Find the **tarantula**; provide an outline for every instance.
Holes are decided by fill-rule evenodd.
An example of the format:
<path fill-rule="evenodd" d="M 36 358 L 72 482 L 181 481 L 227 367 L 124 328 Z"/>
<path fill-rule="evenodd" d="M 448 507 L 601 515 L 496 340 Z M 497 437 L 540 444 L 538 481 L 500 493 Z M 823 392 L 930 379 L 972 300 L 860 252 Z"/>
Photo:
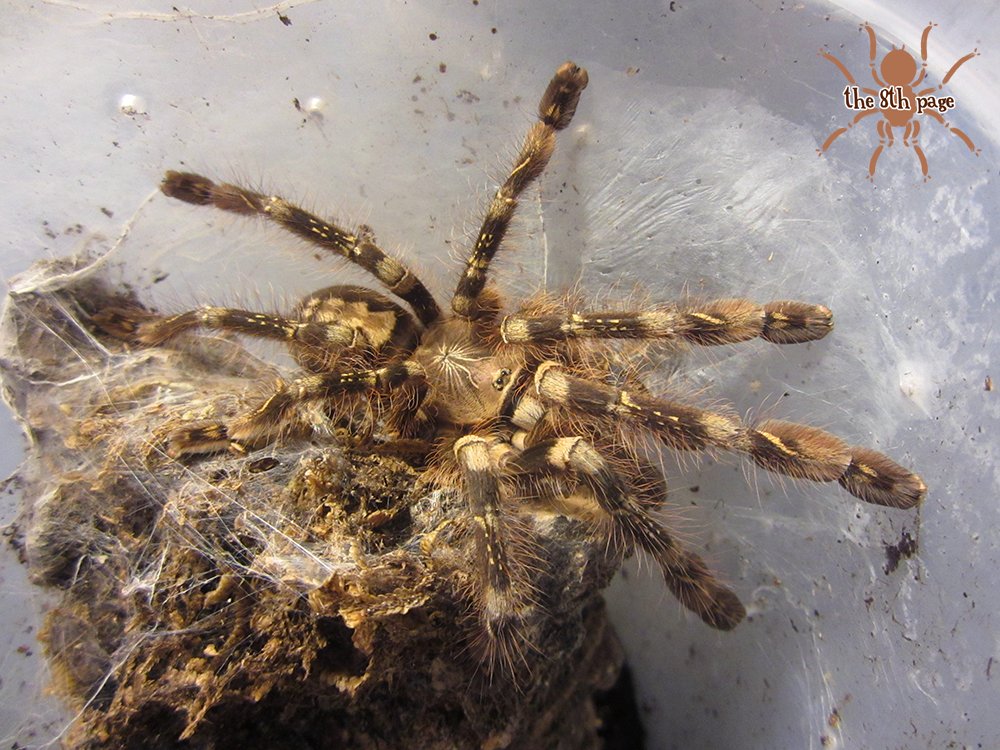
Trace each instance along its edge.
<path fill-rule="evenodd" d="M 391 441 L 426 444 L 426 476 L 437 485 L 456 485 L 467 499 L 477 557 L 479 622 L 495 653 L 509 650 L 531 590 L 512 518 L 501 508 L 505 493 L 584 492 L 614 543 L 644 551 L 657 562 L 672 593 L 711 627 L 729 631 L 746 616 L 738 596 L 716 580 L 700 556 L 681 547 L 653 513 L 667 495 L 665 482 L 635 438 L 643 434 L 679 451 L 727 450 L 746 455 L 760 467 L 796 478 L 838 483 L 861 501 L 897 508 L 913 508 L 927 489 L 920 477 L 872 449 L 851 446 L 821 429 L 772 419 L 752 426 L 729 413 L 706 410 L 651 393 L 612 344 L 615 339 L 665 340 L 680 344 L 722 345 L 760 338 L 779 345 L 821 340 L 833 327 L 831 311 L 821 305 L 789 300 L 758 304 L 741 298 L 656 306 L 630 311 L 582 311 L 551 297 L 539 297 L 504 315 L 500 294 L 486 282 L 491 261 L 501 247 L 522 193 L 542 174 L 554 150 L 557 132 L 569 126 L 589 77 L 584 69 L 569 61 L 558 68 L 541 99 L 537 116 L 507 177 L 492 198 L 448 311 L 443 311 L 417 276 L 377 246 L 369 229 L 351 231 L 317 217 L 283 199 L 188 173 L 167 171 L 161 189 L 169 197 L 238 214 L 263 216 L 311 243 L 362 266 L 412 309 L 412 314 L 380 293 L 356 286 L 332 286 L 305 297 L 291 318 L 213 306 L 166 316 L 124 307 L 99 310 L 94 319 L 100 328 L 136 345 L 156 346 L 195 328 L 231 331 L 286 342 L 304 375 L 281 385 L 254 408 L 229 420 L 180 426 L 168 434 L 166 450 L 174 458 L 224 451 L 241 453 L 283 438 L 301 427 L 301 406 L 320 402 L 334 419 L 353 419 L 354 429 L 377 432 Z"/>

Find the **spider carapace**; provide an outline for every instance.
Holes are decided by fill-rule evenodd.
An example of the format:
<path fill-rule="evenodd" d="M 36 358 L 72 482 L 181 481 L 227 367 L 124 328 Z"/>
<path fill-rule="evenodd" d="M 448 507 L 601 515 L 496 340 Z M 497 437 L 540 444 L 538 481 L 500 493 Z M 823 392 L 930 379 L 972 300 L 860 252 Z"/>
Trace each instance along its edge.
<path fill-rule="evenodd" d="M 467 524 L 474 538 L 478 621 L 492 654 L 503 657 L 516 652 L 519 624 L 532 596 L 531 566 L 521 558 L 510 499 L 574 493 L 588 498 L 607 538 L 627 551 L 639 549 L 656 560 L 672 593 L 711 626 L 728 631 L 746 616 L 737 595 L 716 580 L 700 556 L 681 547 L 655 513 L 666 497 L 666 483 L 650 461 L 650 444 L 682 451 L 732 451 L 775 473 L 821 482 L 836 482 L 860 500 L 894 508 L 913 508 L 926 493 L 923 480 L 881 453 L 849 444 L 821 429 L 774 419 L 749 425 L 727 410 L 708 410 L 648 391 L 641 368 L 622 355 L 620 339 L 666 340 L 689 345 L 723 345 L 759 338 L 778 345 L 819 340 L 832 330 L 832 313 L 822 305 L 794 301 L 754 302 L 737 298 L 678 304 L 665 303 L 634 310 L 584 310 L 562 298 L 540 295 L 509 311 L 487 277 L 524 190 L 542 174 L 554 150 L 557 132 L 569 126 L 588 79 L 586 71 L 569 61 L 556 70 L 512 169 L 490 202 L 448 311 L 442 311 L 425 286 L 400 262 L 379 248 L 368 228 L 352 231 L 317 217 L 284 200 L 189 173 L 167 172 L 161 190 L 171 198 L 271 220 L 304 240 L 366 268 L 391 294 L 409 304 L 411 313 L 385 295 L 361 287 L 335 286 L 308 296 L 289 317 L 211 306 L 167 316 L 129 308 L 102 309 L 95 317 L 98 327 L 136 345 L 158 346 L 195 328 L 232 331 L 286 342 L 305 374 L 281 385 L 253 408 L 226 420 L 175 426 L 165 448 L 173 458 L 228 450 L 239 452 L 296 436 L 304 404 L 323 404 L 327 414 L 392 442 L 425 442 L 427 481 L 456 488 L 467 498 Z"/>

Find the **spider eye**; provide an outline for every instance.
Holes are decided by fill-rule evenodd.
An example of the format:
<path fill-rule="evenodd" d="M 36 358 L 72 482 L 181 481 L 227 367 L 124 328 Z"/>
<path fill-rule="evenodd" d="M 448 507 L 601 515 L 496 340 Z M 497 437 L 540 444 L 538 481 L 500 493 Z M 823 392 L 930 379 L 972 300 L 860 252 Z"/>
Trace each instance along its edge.
<path fill-rule="evenodd" d="M 506 368 L 502 368 L 493 382 L 493 386 L 496 390 L 501 391 L 505 388 L 510 378 L 511 370 Z"/>

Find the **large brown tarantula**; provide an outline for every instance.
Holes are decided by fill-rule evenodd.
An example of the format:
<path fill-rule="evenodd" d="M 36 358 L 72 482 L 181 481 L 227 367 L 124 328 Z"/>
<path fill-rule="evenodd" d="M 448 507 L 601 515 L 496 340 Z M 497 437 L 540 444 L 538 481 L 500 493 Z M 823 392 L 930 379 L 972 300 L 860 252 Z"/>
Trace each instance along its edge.
<path fill-rule="evenodd" d="M 302 238 L 362 266 L 413 309 L 412 314 L 380 293 L 356 286 L 334 286 L 306 296 L 291 318 L 209 306 L 167 317 L 133 309 L 104 309 L 95 318 L 103 329 L 138 345 L 157 345 L 196 327 L 223 330 L 285 341 L 306 375 L 280 385 L 257 407 L 229 421 L 186 425 L 169 434 L 167 452 L 175 458 L 221 451 L 243 452 L 282 438 L 301 427 L 300 406 L 320 401 L 329 414 L 400 443 L 423 444 L 427 478 L 441 485 L 457 484 L 467 499 L 478 557 L 478 616 L 489 643 L 500 653 L 512 643 L 531 590 L 511 522 L 500 509 L 504 493 L 581 489 L 591 497 L 610 539 L 630 550 L 638 547 L 656 560 L 672 593 L 711 626 L 728 631 L 742 620 L 746 611 L 736 595 L 717 581 L 699 556 L 682 548 L 652 513 L 666 497 L 665 482 L 644 456 L 636 436 L 652 436 L 678 451 L 728 450 L 748 455 L 757 465 L 784 475 L 839 484 L 865 502 L 897 508 L 917 506 L 926 492 L 923 480 L 875 450 L 851 446 L 821 429 L 772 419 L 750 426 L 731 414 L 709 411 L 650 393 L 609 340 L 644 339 L 703 345 L 731 344 L 760 337 L 777 344 L 808 342 L 827 336 L 834 324 L 827 307 L 796 301 L 776 301 L 762 305 L 743 299 L 724 299 L 695 304 L 663 304 L 635 311 L 581 311 L 546 296 L 504 316 L 499 294 L 486 284 L 490 262 L 502 245 L 521 194 L 544 170 L 555 148 L 556 133 L 569 125 L 588 80 L 587 71 L 568 61 L 557 70 L 540 101 L 537 121 L 530 129 L 512 170 L 491 201 L 447 313 L 442 311 L 425 286 L 403 265 L 380 249 L 367 229 L 353 232 L 318 218 L 283 199 L 187 173 L 168 172 L 162 184 L 163 193 L 191 204 L 210 204 L 232 213 L 263 216 Z"/>

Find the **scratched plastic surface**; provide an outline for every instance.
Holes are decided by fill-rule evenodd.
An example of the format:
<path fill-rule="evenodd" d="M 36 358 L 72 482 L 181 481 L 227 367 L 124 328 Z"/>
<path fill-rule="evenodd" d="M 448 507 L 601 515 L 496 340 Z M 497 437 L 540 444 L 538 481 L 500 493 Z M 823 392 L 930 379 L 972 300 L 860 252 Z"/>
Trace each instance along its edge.
<path fill-rule="evenodd" d="M 371 224 L 383 245 L 400 251 L 441 298 L 448 294 L 492 181 L 502 174 L 555 65 L 570 57 L 589 68 L 591 85 L 539 191 L 530 196 L 497 273 L 511 293 L 579 283 L 593 298 L 636 289 L 661 300 L 685 293 L 807 299 L 827 303 L 838 317 L 835 333 L 816 345 L 776 349 L 761 342 L 692 355 L 685 369 L 684 388 L 706 388 L 741 411 L 814 423 L 890 454 L 921 473 L 931 489 L 919 515 L 864 506 L 834 487 L 795 484 L 750 470 L 731 457 L 699 462 L 664 460 L 681 529 L 746 601 L 752 617 L 732 634 L 717 634 L 683 613 L 648 567 L 630 566 L 608 596 L 628 650 L 652 747 L 974 747 L 995 741 L 999 650 L 993 614 L 998 600 L 998 395 L 983 385 L 997 366 L 997 173 L 1000 22 L 986 2 L 896 12 L 858 1 L 846 10 L 820 4 L 638 2 L 566 9 L 557 4 L 429 1 L 417 3 L 194 3 L 178 12 L 161 3 L 49 3 L 5 11 L 0 120 L 5 137 L 2 271 L 7 279 L 38 259 L 112 244 L 127 223 L 132 232 L 116 251 L 130 280 L 154 303 L 179 308 L 204 301 L 279 304 L 338 278 L 365 278 L 319 261 L 272 229 L 169 202 L 154 192 L 163 169 L 180 167 L 276 189 L 325 213 Z M 867 76 L 867 42 L 858 21 L 876 24 L 882 55 L 893 43 L 915 49 L 928 19 L 939 24 L 930 37 L 930 75 L 938 82 L 953 62 L 976 46 L 983 52 L 948 83 L 957 107 L 948 117 L 984 151 L 978 158 L 946 130 L 926 119 L 922 138 L 933 178 L 923 184 L 914 151 L 897 147 L 882 154 L 874 184 L 864 179 L 877 138 L 873 117 L 842 136 L 822 159 L 815 152 L 834 128 L 847 124 L 841 73 L 816 54 L 825 45 L 861 78 Z M 7 548 L 3 551 L 0 740 L 38 747 L 59 737 L 66 719 L 41 692 L 45 677 L 33 631 L 42 601 Z M 919 541 L 919 554 L 888 574 L 886 549 L 907 531 Z M 4 414 L 4 471 L 20 461 L 18 427 Z M 13 518 L 14 496 L 4 496 L 3 521 Z"/>

